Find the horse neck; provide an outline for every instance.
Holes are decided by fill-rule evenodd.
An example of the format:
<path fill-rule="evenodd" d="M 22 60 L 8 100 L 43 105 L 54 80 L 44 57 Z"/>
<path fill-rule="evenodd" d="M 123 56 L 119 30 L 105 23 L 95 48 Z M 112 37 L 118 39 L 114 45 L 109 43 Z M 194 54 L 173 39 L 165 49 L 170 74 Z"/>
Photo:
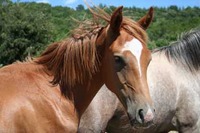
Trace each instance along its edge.
<path fill-rule="evenodd" d="M 83 84 L 79 85 L 77 85 L 73 88 L 74 92 L 73 90 L 74 103 L 76 110 L 78 113 L 79 119 L 83 113 L 86 109 L 96 94 L 103 84 L 102 80 L 100 78 L 100 73 L 95 73 L 97 74 L 93 75 L 92 79 L 89 80 Z"/>
<path fill-rule="evenodd" d="M 88 106 L 98 91 L 101 87 L 102 85 L 103 87 L 103 81 L 102 83 L 100 72 L 98 72 L 94 74 L 93 77 L 87 80 L 82 84 L 79 84 L 75 85 L 72 89 L 73 100 L 66 97 L 67 100 L 72 102 L 73 104 L 74 102 L 75 109 L 79 118 L 79 120 L 81 116 Z M 51 81 L 53 78 L 53 76 L 46 74 L 47 73 L 43 71 L 39 71 L 41 75 L 46 76 L 44 77 L 48 79 L 48 81 Z M 37 65 L 38 70 L 43 70 L 45 69 L 44 66 L 40 65 Z"/>

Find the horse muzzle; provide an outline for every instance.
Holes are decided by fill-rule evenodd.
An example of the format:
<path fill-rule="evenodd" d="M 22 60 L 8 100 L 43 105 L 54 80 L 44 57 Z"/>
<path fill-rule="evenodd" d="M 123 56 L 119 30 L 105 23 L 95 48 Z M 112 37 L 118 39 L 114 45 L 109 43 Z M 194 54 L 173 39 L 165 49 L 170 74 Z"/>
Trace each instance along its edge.
<path fill-rule="evenodd" d="M 153 126 L 154 112 L 151 110 L 153 109 L 148 108 L 146 112 L 144 109 L 141 109 L 137 110 L 136 114 L 134 115 L 128 112 L 128 116 L 130 121 L 131 126 L 133 126 L 133 128 L 146 128 L 151 126 L 152 124 Z"/>

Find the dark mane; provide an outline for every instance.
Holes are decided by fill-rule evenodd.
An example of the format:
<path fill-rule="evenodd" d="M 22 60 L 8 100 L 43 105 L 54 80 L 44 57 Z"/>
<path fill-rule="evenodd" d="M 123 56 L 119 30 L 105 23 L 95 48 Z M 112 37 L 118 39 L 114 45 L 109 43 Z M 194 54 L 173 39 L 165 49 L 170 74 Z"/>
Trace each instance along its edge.
<path fill-rule="evenodd" d="M 161 52 L 165 54 L 169 61 L 174 61 L 175 63 L 179 63 L 183 65 L 186 68 L 192 72 L 195 71 L 199 70 L 200 66 L 200 29 L 194 29 L 189 32 L 183 34 L 182 36 L 178 41 L 171 43 L 171 45 L 159 48 L 154 50 L 153 52 Z"/>
<path fill-rule="evenodd" d="M 67 39 L 51 44 L 41 56 L 35 59 L 35 62 L 44 66 L 49 75 L 50 73 L 54 78 L 52 82 L 54 85 L 59 84 L 61 89 L 62 94 L 67 95 L 70 99 L 71 93 L 71 89 L 77 84 L 84 83 L 83 79 L 84 80 L 92 77 L 92 74 L 98 70 L 99 65 L 97 52 L 96 45 L 96 40 L 99 34 L 101 34 L 102 29 L 108 26 L 111 16 L 102 10 L 98 8 L 96 9 L 90 9 L 95 19 L 93 20 L 88 20 L 80 24 L 81 25 L 70 33 L 72 33 Z M 122 27 L 142 42 L 146 43 L 147 39 L 146 33 L 137 23 L 130 19 L 124 17 Z M 102 24 L 96 23 L 96 19 L 100 19 L 108 22 L 106 26 L 102 26 Z"/>

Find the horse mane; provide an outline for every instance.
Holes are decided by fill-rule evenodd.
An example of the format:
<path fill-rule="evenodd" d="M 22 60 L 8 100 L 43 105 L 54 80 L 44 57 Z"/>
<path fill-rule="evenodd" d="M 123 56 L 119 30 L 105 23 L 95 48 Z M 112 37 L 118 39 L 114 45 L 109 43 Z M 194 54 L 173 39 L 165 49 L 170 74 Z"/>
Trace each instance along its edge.
<path fill-rule="evenodd" d="M 91 78 L 94 73 L 98 71 L 99 63 L 96 45 L 96 41 L 103 28 L 104 28 L 109 24 L 111 16 L 101 9 L 96 7 L 97 10 L 89 8 L 93 16 L 94 16 L 92 20 L 87 20 L 82 23 L 80 23 L 79 27 L 72 31 L 69 37 L 59 42 L 56 42 L 47 47 L 43 54 L 34 60 L 37 64 L 40 64 L 44 66 L 44 70 L 48 74 L 53 76 L 52 84 L 55 85 L 60 84 L 61 93 L 69 98 L 73 98 L 71 93 L 73 87 L 77 84 L 83 84 L 85 79 Z M 122 27 L 142 42 L 147 42 L 147 37 L 146 33 L 137 23 L 130 19 L 124 17 Z M 102 26 L 102 24 L 96 22 L 98 18 L 109 23 L 106 26 Z"/>
<path fill-rule="evenodd" d="M 199 70 L 200 66 L 200 30 L 198 27 L 197 29 L 193 29 L 190 31 L 182 34 L 180 38 L 176 41 L 171 43 L 169 46 L 165 46 L 154 50 L 153 52 L 162 52 L 165 54 L 169 61 L 172 61 L 176 63 L 182 64 L 184 67 L 192 72 Z"/>

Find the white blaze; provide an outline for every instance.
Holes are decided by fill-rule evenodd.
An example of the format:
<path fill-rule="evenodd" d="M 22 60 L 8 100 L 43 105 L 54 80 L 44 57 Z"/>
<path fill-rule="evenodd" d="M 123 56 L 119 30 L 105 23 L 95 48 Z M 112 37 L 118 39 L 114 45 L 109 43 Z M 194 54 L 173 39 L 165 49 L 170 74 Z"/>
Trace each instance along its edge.
<path fill-rule="evenodd" d="M 143 47 L 142 48 L 142 43 L 137 39 L 135 38 L 130 41 L 125 43 L 124 48 L 123 47 L 122 52 L 127 51 L 129 51 L 136 57 L 139 68 L 139 72 L 141 77 L 141 70 L 140 59 Z"/>

